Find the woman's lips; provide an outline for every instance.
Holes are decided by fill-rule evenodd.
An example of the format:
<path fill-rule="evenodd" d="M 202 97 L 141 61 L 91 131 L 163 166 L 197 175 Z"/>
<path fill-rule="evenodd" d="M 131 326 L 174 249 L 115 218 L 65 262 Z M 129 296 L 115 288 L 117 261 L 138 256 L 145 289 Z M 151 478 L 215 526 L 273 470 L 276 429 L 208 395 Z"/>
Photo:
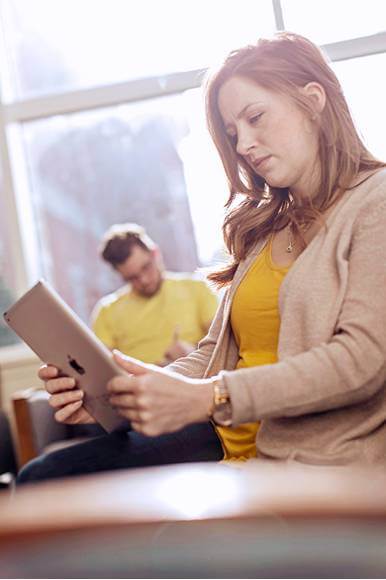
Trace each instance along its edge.
<path fill-rule="evenodd" d="M 271 155 L 265 155 L 267 156 L 263 156 L 257 159 L 253 162 L 253 165 L 255 169 L 261 168 L 271 157 Z"/>

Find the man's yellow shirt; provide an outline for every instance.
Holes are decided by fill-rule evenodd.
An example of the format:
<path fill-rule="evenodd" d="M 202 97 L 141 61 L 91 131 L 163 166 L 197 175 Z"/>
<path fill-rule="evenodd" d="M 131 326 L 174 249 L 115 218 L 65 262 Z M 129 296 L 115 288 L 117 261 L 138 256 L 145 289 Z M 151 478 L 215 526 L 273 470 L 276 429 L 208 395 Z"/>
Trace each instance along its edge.
<path fill-rule="evenodd" d="M 148 363 L 155 363 L 162 360 L 165 352 L 171 343 L 176 330 L 180 340 L 196 345 L 204 335 L 215 313 L 218 302 L 217 297 L 204 281 L 195 279 L 193 275 L 166 273 L 159 291 L 152 297 L 143 297 L 126 286 L 100 300 L 92 312 L 92 326 L 95 333 L 106 346 L 111 349 L 115 348 L 124 353 Z"/>

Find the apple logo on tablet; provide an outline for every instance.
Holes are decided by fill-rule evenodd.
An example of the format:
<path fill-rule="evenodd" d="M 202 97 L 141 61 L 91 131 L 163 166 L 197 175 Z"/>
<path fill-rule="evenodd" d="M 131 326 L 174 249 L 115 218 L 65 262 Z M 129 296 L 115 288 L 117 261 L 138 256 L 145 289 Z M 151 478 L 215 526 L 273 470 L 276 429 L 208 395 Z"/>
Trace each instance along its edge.
<path fill-rule="evenodd" d="M 69 364 L 77 373 L 81 375 L 85 374 L 85 369 L 73 358 L 69 355 L 67 355 L 68 360 Z"/>

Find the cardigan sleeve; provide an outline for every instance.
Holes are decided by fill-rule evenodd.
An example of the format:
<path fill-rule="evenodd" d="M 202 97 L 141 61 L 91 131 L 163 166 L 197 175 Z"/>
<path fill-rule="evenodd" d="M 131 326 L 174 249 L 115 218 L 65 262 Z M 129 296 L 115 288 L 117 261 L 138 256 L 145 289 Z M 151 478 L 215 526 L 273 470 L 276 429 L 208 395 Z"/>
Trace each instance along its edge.
<path fill-rule="evenodd" d="M 377 196 L 377 203 L 365 203 L 359 212 L 353 226 L 348 268 L 347 289 L 334 334 L 331 340 L 299 354 L 288 357 L 278 363 L 233 371 L 224 371 L 220 373 L 229 389 L 233 408 L 233 416 L 235 424 L 266 418 L 289 417 L 321 412 L 366 401 L 382 388 L 386 379 L 386 198 L 383 187 L 382 196 Z"/>
<path fill-rule="evenodd" d="M 203 378 L 213 354 L 223 322 L 224 309 L 228 291 L 223 296 L 208 332 L 208 333 L 199 343 L 197 349 L 185 357 L 181 358 L 167 366 L 166 369 L 192 378 Z"/>

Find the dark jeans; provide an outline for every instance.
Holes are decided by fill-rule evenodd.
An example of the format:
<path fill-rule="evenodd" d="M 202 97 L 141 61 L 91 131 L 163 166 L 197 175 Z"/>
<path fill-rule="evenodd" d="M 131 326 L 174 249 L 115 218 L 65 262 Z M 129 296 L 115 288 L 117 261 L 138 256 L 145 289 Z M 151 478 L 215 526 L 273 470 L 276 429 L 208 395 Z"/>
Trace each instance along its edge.
<path fill-rule="evenodd" d="M 104 435 L 76 445 L 44 455 L 34 459 L 22 468 L 17 477 L 16 483 L 21 484 L 56 478 L 87 474 L 112 470 L 163 465 L 177 463 L 212 461 L 219 461 L 224 457 L 220 441 L 210 422 L 190 425 L 177 432 L 154 437 L 148 437 L 133 431 L 126 432 L 122 431 Z"/>

